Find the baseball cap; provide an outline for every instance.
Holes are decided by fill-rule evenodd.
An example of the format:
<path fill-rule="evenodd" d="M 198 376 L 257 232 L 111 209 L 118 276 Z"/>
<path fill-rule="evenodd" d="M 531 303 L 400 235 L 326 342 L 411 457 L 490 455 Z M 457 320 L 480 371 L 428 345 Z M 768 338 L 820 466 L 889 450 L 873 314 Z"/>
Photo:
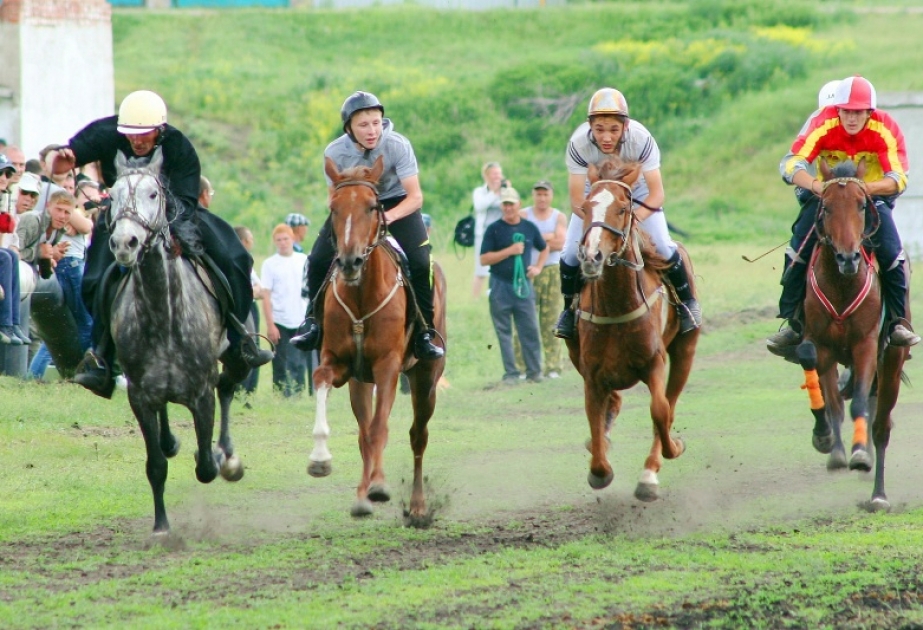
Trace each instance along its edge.
<path fill-rule="evenodd" d="M 7 170 L 15 172 L 17 169 L 12 163 L 6 155 L 0 153 L 0 171 L 7 171 Z"/>
<path fill-rule="evenodd" d="M 24 173 L 21 178 L 19 184 L 19 190 L 39 194 L 41 187 L 41 180 L 35 175 L 31 173 Z"/>
<path fill-rule="evenodd" d="M 514 188 L 510 187 L 505 187 L 501 189 L 500 198 L 501 203 L 508 202 L 516 203 L 520 201 L 520 197 L 518 193 Z"/>
<path fill-rule="evenodd" d="M 283 222 L 291 227 L 306 226 L 310 226 L 310 221 L 303 215 L 299 213 L 289 213 Z"/>
<path fill-rule="evenodd" d="M 538 189 L 545 189 L 553 191 L 553 187 L 551 183 L 547 180 L 540 180 L 533 185 L 533 190 Z"/>

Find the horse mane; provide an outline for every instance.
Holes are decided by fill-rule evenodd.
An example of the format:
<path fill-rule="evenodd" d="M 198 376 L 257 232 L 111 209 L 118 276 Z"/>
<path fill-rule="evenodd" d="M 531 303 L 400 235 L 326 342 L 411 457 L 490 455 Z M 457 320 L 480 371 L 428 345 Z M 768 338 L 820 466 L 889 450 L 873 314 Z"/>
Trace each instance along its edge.
<path fill-rule="evenodd" d="M 641 161 L 633 161 L 623 160 L 617 156 L 608 156 L 595 165 L 600 180 L 622 181 L 628 174 L 641 165 Z M 642 229 L 634 230 L 634 237 L 638 242 L 642 258 L 646 266 L 658 272 L 668 269 L 670 265 L 668 261 L 658 253 L 649 235 Z"/>
<path fill-rule="evenodd" d="M 357 166 L 350 167 L 340 172 L 344 182 L 345 180 L 353 181 L 357 180 L 362 181 L 366 181 L 377 184 L 377 180 L 372 179 L 371 174 L 373 167 L 362 165 L 355 165 Z"/>

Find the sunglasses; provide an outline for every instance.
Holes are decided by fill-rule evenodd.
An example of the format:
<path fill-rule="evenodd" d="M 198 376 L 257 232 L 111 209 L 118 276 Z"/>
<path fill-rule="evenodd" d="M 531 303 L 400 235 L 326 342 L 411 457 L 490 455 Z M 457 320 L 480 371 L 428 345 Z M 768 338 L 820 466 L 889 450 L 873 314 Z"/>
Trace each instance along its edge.
<path fill-rule="evenodd" d="M 37 192 L 27 191 L 20 189 L 20 191 L 19 191 L 21 195 L 26 195 L 34 198 L 38 198 L 39 197 L 39 193 Z"/>
<path fill-rule="evenodd" d="M 0 170 L 0 175 L 2 175 L 8 177 L 13 177 L 16 173 L 15 169 L 9 170 L 11 169 L 5 169 L 1 171 Z"/>

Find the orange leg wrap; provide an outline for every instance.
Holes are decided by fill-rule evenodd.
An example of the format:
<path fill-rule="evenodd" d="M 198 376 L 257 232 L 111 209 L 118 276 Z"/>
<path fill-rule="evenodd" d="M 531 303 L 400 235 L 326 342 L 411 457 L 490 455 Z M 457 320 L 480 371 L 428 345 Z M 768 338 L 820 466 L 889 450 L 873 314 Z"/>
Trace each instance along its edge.
<path fill-rule="evenodd" d="M 861 416 L 854 419 L 854 426 L 853 445 L 860 445 L 865 448 L 868 440 L 867 431 L 867 420 Z"/>
<path fill-rule="evenodd" d="M 820 409 L 824 408 L 824 402 L 822 393 L 819 382 L 819 378 L 816 370 L 812 369 L 804 371 L 805 377 L 805 383 L 801 385 L 801 389 L 806 389 L 808 392 L 811 409 Z"/>

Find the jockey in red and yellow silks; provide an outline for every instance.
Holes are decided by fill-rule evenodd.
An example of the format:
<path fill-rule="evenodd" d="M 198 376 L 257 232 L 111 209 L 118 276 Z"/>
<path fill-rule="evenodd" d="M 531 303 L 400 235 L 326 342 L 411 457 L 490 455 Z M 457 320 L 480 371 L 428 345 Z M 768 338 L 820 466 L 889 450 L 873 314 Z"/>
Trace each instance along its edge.
<path fill-rule="evenodd" d="M 880 110 L 873 110 L 864 128 L 856 135 L 848 134 L 841 123 L 838 108 L 834 106 L 827 106 L 812 119 L 804 133 L 796 139 L 789 154 L 783 159 L 780 170 L 783 178 L 791 185 L 794 173 L 819 159 L 825 159 L 831 168 L 843 161 L 850 160 L 857 163 L 865 157 L 866 163 L 865 182 L 875 182 L 887 176 L 898 184 L 897 194 L 902 193 L 907 185 L 908 163 L 904 137 L 896 121 L 888 114 Z"/>
<path fill-rule="evenodd" d="M 793 226 L 793 236 L 786 254 L 779 317 L 788 320 L 790 325 L 766 340 L 770 352 L 785 356 L 790 348 L 801 342 L 802 324 L 798 316 L 805 294 L 805 282 L 808 261 L 818 238 L 814 230 L 823 184 L 811 166 L 823 158 L 831 168 L 847 160 L 857 163 L 864 158 L 866 167 L 863 177 L 868 193 L 874 201 L 880 223 L 871 243 L 878 261 L 889 329 L 889 341 L 892 345 L 909 346 L 919 342 L 921 338 L 912 332 L 906 309 L 908 279 L 901 240 L 891 215 L 897 198 L 906 189 L 909 166 L 904 137 L 899 125 L 890 115 L 877 109 L 877 97 L 873 85 L 861 76 L 846 78 L 838 85 L 833 103 L 813 115 L 803 128 L 780 164 L 780 174 L 787 183 L 803 189 L 798 196 L 801 206 L 800 214 Z"/>

